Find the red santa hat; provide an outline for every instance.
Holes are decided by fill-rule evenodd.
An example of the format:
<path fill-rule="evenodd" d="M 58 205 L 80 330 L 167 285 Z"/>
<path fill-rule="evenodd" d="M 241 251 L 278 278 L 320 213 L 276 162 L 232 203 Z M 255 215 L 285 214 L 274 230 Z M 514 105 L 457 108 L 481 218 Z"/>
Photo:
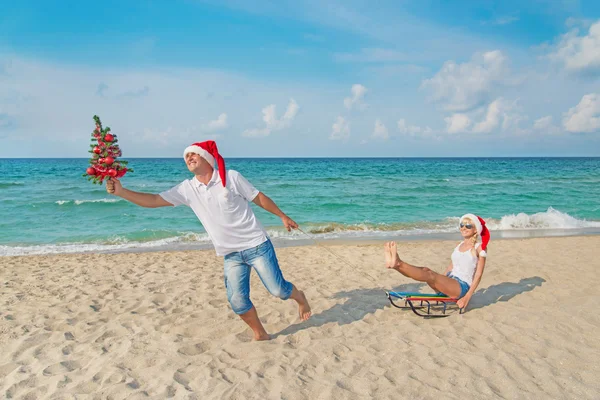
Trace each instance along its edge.
<path fill-rule="evenodd" d="M 478 240 L 482 242 L 480 255 L 486 258 L 487 254 L 487 245 L 490 240 L 490 232 L 486 226 L 486 222 L 480 217 L 473 214 L 464 214 L 460 219 L 460 223 L 465 219 L 469 219 L 475 226 L 476 230 L 478 234 Z"/>
<path fill-rule="evenodd" d="M 223 187 L 226 187 L 226 173 L 225 162 L 221 155 L 219 154 L 217 146 L 214 141 L 207 141 L 194 143 L 186 148 L 183 155 L 185 160 L 186 154 L 190 153 L 194 153 L 199 155 L 203 158 L 214 168 L 216 162 L 218 166 L 219 175 L 222 181 Z"/>

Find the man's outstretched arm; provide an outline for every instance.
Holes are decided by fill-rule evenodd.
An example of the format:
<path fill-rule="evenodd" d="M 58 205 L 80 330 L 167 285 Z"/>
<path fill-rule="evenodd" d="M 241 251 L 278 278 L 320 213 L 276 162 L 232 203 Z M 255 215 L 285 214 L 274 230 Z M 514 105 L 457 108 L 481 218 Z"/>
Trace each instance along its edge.
<path fill-rule="evenodd" d="M 284 225 L 287 230 L 296 229 L 298 228 L 298 224 L 281 211 L 272 199 L 265 195 L 260 191 L 257 196 L 253 200 L 254 203 L 269 212 L 281 218 Z"/>
<path fill-rule="evenodd" d="M 112 178 L 106 182 L 106 188 L 108 193 L 113 194 L 137 205 L 148 208 L 153 208 L 169 206 L 174 206 L 165 200 L 158 194 L 144 193 L 132 191 L 123 187 L 119 180 Z"/>

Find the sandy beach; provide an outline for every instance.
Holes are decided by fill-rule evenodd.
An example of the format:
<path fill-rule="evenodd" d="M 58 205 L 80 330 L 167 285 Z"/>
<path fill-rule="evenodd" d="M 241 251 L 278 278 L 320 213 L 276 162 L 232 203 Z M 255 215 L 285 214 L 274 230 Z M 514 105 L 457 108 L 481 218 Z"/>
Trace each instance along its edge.
<path fill-rule="evenodd" d="M 229 308 L 223 283 L 222 260 L 211 251 L 55 255 L 0 258 L 0 397 L 31 399 L 355 399 L 372 398 L 455 399 L 474 398 L 541 399 L 597 399 L 600 395 L 600 327 L 598 281 L 600 262 L 600 236 L 493 240 L 489 248 L 489 258 L 482 281 L 465 314 L 439 319 L 421 319 L 409 311 L 391 308 L 383 290 L 431 290 L 384 267 L 383 244 L 288 247 L 277 251 L 286 278 L 304 290 L 312 305 L 314 317 L 300 324 L 295 303 L 270 297 L 254 273 L 251 297 L 272 340 L 268 342 L 252 342 L 248 328 Z M 412 263 L 443 272 L 456 241 L 399 242 L 400 256 Z"/>

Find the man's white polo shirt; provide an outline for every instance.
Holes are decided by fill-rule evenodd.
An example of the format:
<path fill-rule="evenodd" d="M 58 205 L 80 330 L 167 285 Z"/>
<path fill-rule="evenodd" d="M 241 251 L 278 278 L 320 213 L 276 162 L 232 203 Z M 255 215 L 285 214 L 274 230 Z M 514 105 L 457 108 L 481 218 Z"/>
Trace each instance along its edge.
<path fill-rule="evenodd" d="M 208 185 L 204 185 L 194 177 L 160 194 L 163 199 L 175 206 L 186 205 L 192 209 L 206 230 L 215 248 L 217 255 L 223 256 L 233 252 L 245 250 L 259 245 L 267 240 L 267 234 L 264 228 L 255 216 L 249 203 L 258 195 L 259 191 L 238 172 L 234 170 L 227 170 L 226 186 L 227 191 L 223 186 L 216 168 Z"/>

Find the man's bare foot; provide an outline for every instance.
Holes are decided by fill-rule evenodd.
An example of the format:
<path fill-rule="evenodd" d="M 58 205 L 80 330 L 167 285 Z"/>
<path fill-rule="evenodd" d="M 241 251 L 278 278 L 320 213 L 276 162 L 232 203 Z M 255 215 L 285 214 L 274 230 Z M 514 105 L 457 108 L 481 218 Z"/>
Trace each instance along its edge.
<path fill-rule="evenodd" d="M 312 315 L 310 306 L 306 298 L 306 297 L 302 291 L 298 291 L 298 298 L 296 301 L 298 302 L 299 310 L 299 316 L 301 320 L 301 321 L 305 321 L 309 319 Z"/>
<path fill-rule="evenodd" d="M 402 261 L 399 256 L 397 252 L 397 246 L 396 242 L 390 242 L 389 247 L 389 253 L 391 258 L 391 262 L 389 268 L 392 268 L 398 270 L 402 263 Z"/>
<path fill-rule="evenodd" d="M 265 332 L 260 334 L 255 333 L 254 336 L 253 340 L 256 341 L 264 341 L 269 340 L 271 339 L 270 335 Z"/>
<path fill-rule="evenodd" d="M 393 261 L 392 255 L 390 251 L 390 246 L 391 242 L 387 242 L 384 244 L 384 248 L 385 262 L 386 268 L 392 268 L 393 264 L 392 263 L 392 259 Z"/>
<path fill-rule="evenodd" d="M 268 340 L 270 339 L 270 337 L 265 330 L 259 318 L 255 307 L 253 306 L 248 312 L 239 315 L 242 320 L 249 326 L 253 333 L 253 340 L 257 341 Z"/>

